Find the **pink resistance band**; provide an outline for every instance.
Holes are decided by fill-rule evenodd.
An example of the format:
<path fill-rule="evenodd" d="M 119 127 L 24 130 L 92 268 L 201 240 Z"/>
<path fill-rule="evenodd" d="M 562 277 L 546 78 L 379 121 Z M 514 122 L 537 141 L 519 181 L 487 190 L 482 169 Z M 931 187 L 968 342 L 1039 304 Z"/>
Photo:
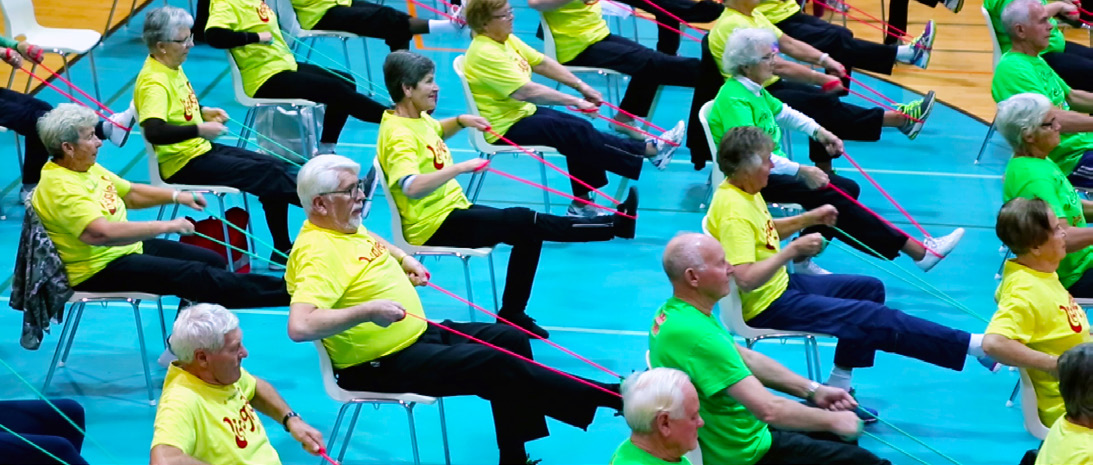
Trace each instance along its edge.
<path fill-rule="evenodd" d="M 540 157 L 530 150 L 523 147 L 493 130 L 492 127 L 487 127 L 485 132 L 497 137 L 498 139 L 528 155 L 556 171 L 566 176 L 570 179 L 582 186 L 598 194 L 613 203 L 617 205 L 621 203 L 619 200 L 615 199 L 602 191 L 593 187 L 586 182 L 574 176 L 557 166 Z"/>
<path fill-rule="evenodd" d="M 852 196 L 847 193 L 830 182 L 827 187 L 831 188 L 861 208 L 867 211 L 893 229 L 904 235 L 913 242 L 920 245 L 928 252 L 940 258 L 944 258 L 941 254 L 934 250 L 928 247 L 922 242 L 911 236 L 871 209 L 863 204 Z"/>
<path fill-rule="evenodd" d="M 38 63 L 38 66 L 46 70 L 66 84 L 107 112 L 112 115 L 115 113 L 111 109 L 91 96 L 74 84 L 60 74 L 54 71 L 42 63 Z"/>
<path fill-rule="evenodd" d="M 123 130 L 128 131 L 131 129 L 122 125 L 109 119 L 109 118 L 93 108 L 87 105 L 83 102 L 40 77 L 28 71 L 25 68 L 21 67 L 17 68 L 35 79 L 76 103 L 88 108 L 104 120 Z"/>
<path fill-rule="evenodd" d="M 820 6 L 842 14 L 847 17 L 876 29 L 880 30 L 887 35 L 903 40 L 908 40 L 914 38 L 904 31 L 891 25 L 852 5 L 842 0 L 832 0 L 850 9 L 857 11 L 876 22 L 882 24 L 883 28 L 872 23 L 853 16 L 821 1 L 814 1 L 813 3 Z M 900 33 L 898 34 L 891 32 L 890 29 Z"/>
<path fill-rule="evenodd" d="M 663 138 L 631 125 L 623 123 L 599 113 L 598 110 L 582 110 L 572 106 L 567 106 L 566 108 L 574 112 L 584 115 L 590 115 L 618 125 L 635 131 L 672 146 L 677 147 L 681 144 Z"/>

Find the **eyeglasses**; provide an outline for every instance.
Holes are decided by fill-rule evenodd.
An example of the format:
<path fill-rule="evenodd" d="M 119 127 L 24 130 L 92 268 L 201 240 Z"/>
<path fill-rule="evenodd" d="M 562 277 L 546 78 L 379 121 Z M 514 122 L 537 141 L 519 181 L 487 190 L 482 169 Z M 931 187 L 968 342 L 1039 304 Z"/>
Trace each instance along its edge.
<path fill-rule="evenodd" d="M 191 44 L 191 46 L 194 42 L 194 37 L 192 33 L 185 38 L 180 40 L 165 40 L 162 42 L 168 42 L 182 44 Z"/>
<path fill-rule="evenodd" d="M 1040 125 L 1041 128 L 1051 128 L 1055 126 L 1056 122 L 1056 118 L 1053 118 L 1049 121 L 1045 122 Z"/>
<path fill-rule="evenodd" d="M 514 18 L 514 10 L 511 10 L 511 9 L 506 12 L 499 14 L 495 14 L 491 16 L 496 19 L 501 19 L 505 20 Z"/>
<path fill-rule="evenodd" d="M 768 54 L 761 57 L 760 60 L 762 62 L 769 62 L 771 61 L 777 56 L 778 52 L 776 51 L 772 51 L 772 52 Z"/>
<path fill-rule="evenodd" d="M 338 191 L 333 191 L 317 194 L 321 196 L 333 194 L 342 194 L 347 195 L 351 197 L 355 197 L 359 194 L 363 194 L 365 189 L 365 180 L 357 180 L 359 181 L 347 189 Z"/>

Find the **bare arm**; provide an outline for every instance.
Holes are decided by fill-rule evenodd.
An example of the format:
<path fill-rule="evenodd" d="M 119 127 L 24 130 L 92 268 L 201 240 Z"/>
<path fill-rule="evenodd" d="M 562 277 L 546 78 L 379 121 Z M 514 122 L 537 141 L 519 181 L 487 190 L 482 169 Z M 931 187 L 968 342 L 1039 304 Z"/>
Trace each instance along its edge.
<path fill-rule="evenodd" d="M 1087 218 L 1093 216 L 1093 201 L 1086 200 L 1082 199 L 1081 202 L 1083 212 L 1083 216 Z"/>
<path fill-rule="evenodd" d="M 1064 226 L 1066 233 L 1066 247 L 1068 253 L 1081 250 L 1088 246 L 1093 245 L 1093 227 L 1082 227 Z M 1060 218 L 1061 223 L 1066 219 Z"/>
<path fill-rule="evenodd" d="M 122 198 L 127 208 L 132 209 L 139 209 L 177 203 L 199 210 L 203 209 L 207 204 L 203 196 L 194 192 L 179 192 L 172 189 L 161 188 L 145 184 L 131 183 L 129 192 Z"/>
<path fill-rule="evenodd" d="M 117 246 L 126 245 L 154 238 L 162 234 L 191 234 L 194 230 L 193 224 L 183 218 L 168 221 L 110 222 L 104 216 L 94 220 L 84 229 L 79 238 L 84 243 L 96 246 Z"/>
<path fill-rule="evenodd" d="M 776 361 L 756 351 L 737 345 L 738 350 L 744 363 L 752 373 L 764 386 L 796 397 L 803 398 L 807 396 L 810 384 L 809 380 L 792 372 Z"/>
<path fill-rule="evenodd" d="M 1093 113 L 1093 93 L 1073 88 L 1067 96 L 1067 102 L 1071 105 L 1072 110 L 1086 114 Z"/>
<path fill-rule="evenodd" d="M 484 159 L 477 158 L 459 163 L 451 164 L 435 172 L 415 175 L 412 181 L 407 185 L 403 185 L 403 193 L 408 197 L 412 199 L 420 199 L 430 194 L 450 180 L 459 175 L 477 170 L 488 162 Z"/>
<path fill-rule="evenodd" d="M 150 465 L 210 465 L 205 462 L 192 458 L 179 449 L 173 446 L 162 444 L 158 444 L 151 449 L 150 458 Z"/>
<path fill-rule="evenodd" d="M 1057 357 L 1052 356 L 1032 349 L 1020 342 L 998 334 L 989 333 L 984 335 L 983 342 L 983 350 L 995 360 L 1006 365 L 1022 368 L 1040 370 L 1055 375 L 1057 367 Z"/>
<path fill-rule="evenodd" d="M 761 421 L 780 429 L 800 431 L 827 431 L 846 437 L 856 437 L 859 433 L 860 421 L 852 411 L 828 411 L 803 405 L 793 400 L 773 395 L 764 386 L 755 376 L 749 376 L 729 387 L 727 393 L 744 406 Z"/>
<path fill-rule="evenodd" d="M 269 383 L 259 378 L 255 378 L 256 384 L 255 396 L 250 400 L 250 404 L 260 412 L 280 423 L 291 410 L 287 403 Z M 323 446 L 322 437 L 320 433 L 297 416 L 289 418 L 283 425 L 304 448 L 309 453 L 316 454 Z"/>
<path fill-rule="evenodd" d="M 797 252 L 792 243 L 774 255 L 763 260 L 750 263 L 743 263 L 734 265 L 734 274 L 736 282 L 742 291 L 749 292 L 761 286 L 770 280 L 780 268 L 784 267 L 789 262 L 798 256 Z"/>
<path fill-rule="evenodd" d="M 349 307 L 338 309 L 320 309 L 316 305 L 308 303 L 291 303 L 288 325 L 288 336 L 295 342 L 303 342 L 321 339 L 341 333 L 362 323 L 370 322 L 385 327 L 404 318 L 406 311 L 401 305 L 396 302 L 388 300 L 374 300 Z"/>
<path fill-rule="evenodd" d="M 574 0 L 529 0 L 528 3 L 529 7 L 541 12 L 554 10 Z"/>
<path fill-rule="evenodd" d="M 1060 132 L 1065 133 L 1093 132 L 1093 116 L 1073 111 L 1053 109 L 1050 114 L 1055 117 L 1060 126 Z"/>

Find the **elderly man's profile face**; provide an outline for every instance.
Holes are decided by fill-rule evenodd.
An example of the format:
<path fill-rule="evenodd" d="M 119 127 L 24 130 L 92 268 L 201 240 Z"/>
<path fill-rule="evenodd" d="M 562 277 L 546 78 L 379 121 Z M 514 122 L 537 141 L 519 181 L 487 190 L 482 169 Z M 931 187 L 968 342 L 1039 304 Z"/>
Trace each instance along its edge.
<path fill-rule="evenodd" d="M 1054 27 L 1051 23 L 1045 7 L 1040 4 L 1030 4 L 1028 10 L 1028 19 L 1027 23 L 1020 24 L 1023 30 L 1024 39 L 1034 44 L 1040 49 L 1044 49 L 1048 47 L 1050 40 L 1051 33 Z"/>
<path fill-rule="evenodd" d="M 347 233 L 352 233 L 357 231 L 361 225 L 362 220 L 363 202 L 365 195 L 360 181 L 353 172 L 341 170 L 338 176 L 339 183 L 337 189 L 321 194 L 314 200 L 319 208 L 315 209 L 316 213 L 327 218 L 333 225 L 336 230 Z"/>
<path fill-rule="evenodd" d="M 224 344 L 218 352 L 204 352 L 204 364 L 212 379 L 219 385 L 229 385 L 238 381 L 241 376 L 241 361 L 249 355 L 242 343 L 242 331 L 237 328 L 224 335 Z"/>
<path fill-rule="evenodd" d="M 684 411 L 684 418 L 676 419 L 668 418 L 665 425 L 660 426 L 661 432 L 665 437 L 667 443 L 677 447 L 684 453 L 698 447 L 698 429 L 703 426 L 704 422 L 699 413 L 699 399 L 695 388 L 688 381 L 682 388 L 684 395 L 683 407 Z"/>
<path fill-rule="evenodd" d="M 727 262 L 723 248 L 716 240 L 708 236 L 703 236 L 699 245 L 699 251 L 703 260 L 704 266 L 694 271 L 697 278 L 699 291 L 705 294 L 720 298 L 729 294 L 733 266 Z"/>

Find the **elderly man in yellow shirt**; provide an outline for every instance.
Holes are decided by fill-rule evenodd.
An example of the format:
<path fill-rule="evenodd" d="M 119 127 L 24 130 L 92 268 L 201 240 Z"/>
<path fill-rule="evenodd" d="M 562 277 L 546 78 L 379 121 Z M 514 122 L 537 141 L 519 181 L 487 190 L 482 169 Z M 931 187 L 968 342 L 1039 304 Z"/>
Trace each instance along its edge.
<path fill-rule="evenodd" d="M 659 86 L 666 85 L 694 88 L 698 81 L 700 61 L 696 58 L 680 57 L 655 51 L 629 39 L 611 33 L 602 15 L 602 5 L 599 1 L 567 0 L 529 0 L 529 6 L 541 12 L 556 42 L 558 63 L 567 65 L 610 69 L 632 77 L 619 106 L 624 111 L 644 118 L 649 115 Z M 612 124 L 613 129 L 632 138 L 643 140 L 645 135 L 622 126 Z M 620 112 L 613 117 L 618 121 L 633 126 L 636 120 L 627 114 Z"/>
<path fill-rule="evenodd" d="M 76 291 L 99 292 L 144 292 L 161 295 L 175 295 L 192 301 L 213 302 L 232 308 L 283 306 L 289 302 L 284 283 L 280 278 L 256 274 L 239 274 L 227 271 L 225 259 L 213 251 L 192 245 L 155 238 L 167 234 L 192 234 L 195 226 L 184 218 L 167 221 L 128 221 L 127 209 L 147 208 L 175 203 L 201 210 L 206 204 L 204 198 L 194 193 L 187 193 L 126 181 L 96 163 L 101 142 L 95 135 L 96 115 L 89 109 L 73 104 L 62 104 L 38 120 L 37 127 L 43 143 L 53 158 L 42 169 L 41 181 L 31 196 L 31 203 L 64 263 L 69 283 Z"/>
<path fill-rule="evenodd" d="M 1052 425 L 1065 411 L 1057 377 L 1058 357 L 1072 347 L 1093 340 L 1087 315 L 1062 285 L 1055 271 L 1066 254 L 1066 232 L 1052 208 L 1043 200 L 1017 197 L 1004 204 L 997 217 L 996 233 L 1002 242 L 1016 254 L 1016 258 L 1005 262 L 1002 282 L 996 293 L 998 307 L 985 332 L 983 347 L 990 356 L 1004 364 L 1026 369 L 1035 389 L 1040 419 L 1044 425 Z"/>
<path fill-rule="evenodd" d="M 527 459 L 524 443 L 548 435 L 546 416 L 583 429 L 591 423 L 598 407 L 622 409 L 618 383 L 580 382 L 427 323 L 425 312 L 413 285 L 425 285 L 430 274 L 418 261 L 360 225 L 364 193 L 357 163 L 337 155 L 320 155 L 307 162 L 299 174 L 299 194 L 308 217 L 299 234 L 288 263 L 286 279 L 292 297 L 287 334 L 296 342 L 321 340 L 330 357 L 340 386 L 350 390 L 380 392 L 412 392 L 431 396 L 476 395 L 491 402 L 501 464 L 524 464 Z M 531 359 L 532 353 L 529 338 L 515 328 L 503 324 L 446 322 L 442 325 Z"/>
<path fill-rule="evenodd" d="M 1065 416 L 1060 417 L 1051 428 L 1037 456 L 1035 465 L 1093 465 L 1093 343 L 1084 343 L 1068 350 L 1058 358 L 1058 375 L 1060 391 L 1065 405 Z"/>
<path fill-rule="evenodd" d="M 467 126 L 479 130 L 489 127 L 485 118 L 463 115 L 438 121 L 430 115 L 437 105 L 438 86 L 435 79 L 435 65 L 429 58 L 409 52 L 397 51 L 388 55 L 384 64 L 385 81 L 390 94 L 396 102 L 395 108 L 384 114 L 377 143 L 377 154 L 403 223 L 403 232 L 411 244 L 477 248 L 506 243 L 512 246 L 500 316 L 542 337 L 550 335 L 524 312 L 530 296 L 543 242 L 588 242 L 634 237 L 635 220 L 618 214 L 588 218 L 563 217 L 539 213 L 524 207 L 497 208 L 471 203 L 454 177 L 482 169 L 487 162 L 479 157 L 456 164 L 444 140 Z M 620 207 L 623 213 L 635 215 L 637 211 L 637 189 L 631 186 L 631 194 Z"/>
<path fill-rule="evenodd" d="M 241 367 L 242 360 L 248 356 L 238 318 L 224 307 L 208 304 L 198 304 L 181 311 L 173 326 L 170 346 L 178 360 L 169 366 L 155 419 L 150 465 L 191 465 L 198 464 L 277 465 L 282 462 L 271 444 L 256 410 L 278 421 L 307 452 L 317 455 L 322 446 L 322 434 L 300 418 L 269 383 L 254 376 Z"/>
<path fill-rule="evenodd" d="M 595 111 L 603 96 L 554 60 L 536 51 L 512 34 L 514 11 L 506 0 L 474 0 L 465 9 L 468 24 L 476 34 L 466 54 L 465 76 L 480 112 L 495 132 L 518 144 L 555 147 L 566 158 L 570 174 L 596 188 L 607 185 L 606 171 L 612 172 L 629 179 L 639 179 L 643 159 L 648 159 L 657 169 L 664 170 L 683 136 L 683 121 L 663 134 L 659 139 L 649 138 L 642 141 L 612 136 L 598 131 L 585 119 L 537 105 L 563 105 L 587 112 Z M 582 98 L 559 92 L 530 80 L 533 72 L 564 84 L 578 91 Z M 566 213 L 571 216 L 594 216 L 600 214 L 599 210 L 574 200 Z M 573 196 L 590 199 L 591 190 L 576 182 L 572 182 Z M 499 140 L 495 135 L 485 134 L 486 140 L 492 143 Z"/>

